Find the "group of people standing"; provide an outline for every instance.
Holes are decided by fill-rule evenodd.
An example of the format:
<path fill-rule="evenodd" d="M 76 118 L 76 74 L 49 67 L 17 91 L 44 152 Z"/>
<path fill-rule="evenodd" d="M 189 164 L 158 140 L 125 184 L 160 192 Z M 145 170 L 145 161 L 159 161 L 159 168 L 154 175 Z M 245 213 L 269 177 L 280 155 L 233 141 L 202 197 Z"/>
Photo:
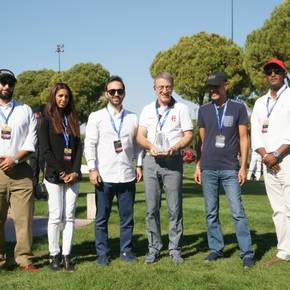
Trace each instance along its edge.
<path fill-rule="evenodd" d="M 32 253 L 32 239 L 33 195 L 32 170 L 25 161 L 34 150 L 38 139 L 39 152 L 45 163 L 44 174 L 48 197 L 49 218 L 48 223 L 49 267 L 56 271 L 62 268 L 70 272 L 75 271 L 71 256 L 76 204 L 81 176 L 81 164 L 83 151 L 88 165 L 90 182 L 95 186 L 96 207 L 95 242 L 98 266 L 109 266 L 108 223 L 114 198 L 116 195 L 120 219 L 120 259 L 126 262 L 133 262 L 137 260 L 133 250 L 135 184 L 143 178 L 146 202 L 146 226 L 148 241 L 148 253 L 145 258 L 145 264 L 158 262 L 162 247 L 160 213 L 162 189 L 165 191 L 169 222 L 168 234 L 169 238 L 168 251 L 173 264 L 184 262 L 181 254 L 183 229 L 182 196 L 183 168 L 181 150 L 189 146 L 192 140 L 192 122 L 188 107 L 173 98 L 174 80 L 168 72 L 159 73 L 154 78 L 155 101 L 144 107 L 138 120 L 137 115 L 125 109 L 123 103 L 126 93 L 124 81 L 118 76 L 111 76 L 105 85 L 105 92 L 108 102 L 106 107 L 90 114 L 87 123 L 83 150 L 80 134 L 79 122 L 74 106 L 74 98 L 70 89 L 65 83 L 56 83 L 51 90 L 39 127 L 30 107 L 13 99 L 13 91 L 17 81 L 11 70 L 1 69 L 0 74 L 0 124 L 1 128 L 0 149 L 0 268 L 6 263 L 4 226 L 10 205 L 16 229 L 15 261 L 23 271 L 38 271 L 31 261 Z M 245 106 L 229 98 L 227 94 L 228 80 L 224 71 L 209 74 L 206 85 L 211 101 L 200 107 L 198 118 L 199 135 L 198 154 L 194 178 L 197 183 L 202 185 L 205 205 L 209 252 L 204 261 L 211 262 L 223 257 L 224 244 L 219 215 L 219 187 L 223 186 L 228 200 L 244 267 L 249 268 L 255 264 L 249 225 L 241 199 L 241 185 L 245 183 L 249 146 L 248 129 L 249 121 Z M 285 64 L 281 60 L 273 59 L 266 63 L 263 69 L 270 88 L 268 93 L 257 100 L 251 117 L 252 137 L 252 149 L 260 155 L 263 163 L 266 188 L 273 211 L 273 217 L 278 239 L 278 253 L 267 265 L 290 260 L 290 193 L 288 184 L 290 180 L 289 152 L 290 136 L 287 129 L 290 124 L 290 90 L 284 83 L 286 72 Z M 59 241 L 62 232 L 62 248 Z"/>

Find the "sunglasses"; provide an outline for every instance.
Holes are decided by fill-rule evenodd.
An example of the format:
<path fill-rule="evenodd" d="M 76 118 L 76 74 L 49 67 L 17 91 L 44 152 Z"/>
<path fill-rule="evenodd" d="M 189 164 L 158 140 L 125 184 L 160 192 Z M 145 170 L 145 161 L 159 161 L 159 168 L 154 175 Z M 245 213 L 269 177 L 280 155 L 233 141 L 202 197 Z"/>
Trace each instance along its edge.
<path fill-rule="evenodd" d="M 108 95 L 115 96 L 115 95 L 117 91 L 117 95 L 119 95 L 119 96 L 124 94 L 124 89 L 109 89 L 111 90 L 106 91 L 110 94 Z"/>
<path fill-rule="evenodd" d="M 281 75 L 285 72 L 281 69 L 279 68 L 267 68 L 269 69 L 265 69 L 265 75 L 269 76 L 272 75 L 273 71 L 275 74 Z"/>
<path fill-rule="evenodd" d="M 7 80 L 3 79 L 5 80 L 0 80 L 1 85 L 4 86 L 8 84 L 10 88 L 11 87 L 14 87 L 16 82 L 12 80 Z"/>

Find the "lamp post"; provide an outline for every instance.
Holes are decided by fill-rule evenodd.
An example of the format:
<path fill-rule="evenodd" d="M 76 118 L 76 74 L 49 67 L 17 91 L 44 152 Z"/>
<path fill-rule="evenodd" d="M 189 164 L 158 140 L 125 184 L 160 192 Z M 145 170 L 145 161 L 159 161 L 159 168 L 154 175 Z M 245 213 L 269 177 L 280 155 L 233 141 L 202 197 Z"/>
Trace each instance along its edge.
<path fill-rule="evenodd" d="M 58 72 L 60 73 L 61 68 L 60 63 L 60 54 L 64 52 L 64 44 L 57 44 L 56 53 L 58 53 Z"/>
<path fill-rule="evenodd" d="M 231 41 L 233 42 L 234 35 L 232 34 L 234 34 L 233 31 L 233 7 L 234 3 L 233 5 L 233 0 L 231 0 Z"/>

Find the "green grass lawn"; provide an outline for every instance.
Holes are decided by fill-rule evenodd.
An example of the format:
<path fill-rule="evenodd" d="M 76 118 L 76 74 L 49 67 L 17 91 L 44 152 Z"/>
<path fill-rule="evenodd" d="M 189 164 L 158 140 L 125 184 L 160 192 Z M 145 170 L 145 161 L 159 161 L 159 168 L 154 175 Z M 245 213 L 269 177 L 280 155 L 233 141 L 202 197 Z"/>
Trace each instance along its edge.
<path fill-rule="evenodd" d="M 55 273 L 48 269 L 47 237 L 35 238 L 34 245 L 35 262 L 41 270 L 37 273 L 23 273 L 18 270 L 11 260 L 9 269 L 0 271 L 1 289 L 160 289 L 290 289 L 289 263 L 274 266 L 270 268 L 265 267 L 265 262 L 276 254 L 276 238 L 271 216 L 271 211 L 262 182 L 249 182 L 243 188 L 243 196 L 244 204 L 250 223 L 254 249 L 256 253 L 256 266 L 250 270 L 242 267 L 233 227 L 225 196 L 221 195 L 220 217 L 225 239 L 225 258 L 211 263 L 205 263 L 203 260 L 207 253 L 205 217 L 201 187 L 194 184 L 192 178 L 193 166 L 187 164 L 185 168 L 184 189 L 184 240 L 183 255 L 185 262 L 179 265 L 172 264 L 166 248 L 168 243 L 167 232 L 168 227 L 166 202 L 163 197 L 161 214 L 164 248 L 160 261 L 152 265 L 144 265 L 144 258 L 147 251 L 147 241 L 145 233 L 145 204 L 143 188 L 143 184 L 137 185 L 137 191 L 135 209 L 135 252 L 139 258 L 137 263 L 129 264 L 119 260 L 119 224 L 118 212 L 115 203 L 113 208 L 109 227 L 112 263 L 106 268 L 99 268 L 95 262 L 94 235 L 94 223 L 76 230 L 72 252 L 76 260 L 77 271 L 73 273 L 66 273 L 62 271 Z M 88 179 L 84 179 L 81 186 L 81 192 L 78 199 L 77 218 L 86 218 L 86 192 L 93 192 L 93 187 L 88 183 Z M 46 202 L 36 201 L 35 214 L 40 215 L 47 215 L 47 207 Z M 8 255 L 13 256 L 13 244 L 8 244 Z"/>

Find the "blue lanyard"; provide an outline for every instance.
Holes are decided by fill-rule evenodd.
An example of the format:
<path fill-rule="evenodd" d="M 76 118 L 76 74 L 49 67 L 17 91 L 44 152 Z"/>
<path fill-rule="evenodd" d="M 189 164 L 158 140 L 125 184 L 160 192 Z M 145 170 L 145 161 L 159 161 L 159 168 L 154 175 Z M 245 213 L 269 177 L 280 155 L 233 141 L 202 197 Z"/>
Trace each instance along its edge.
<path fill-rule="evenodd" d="M 7 117 L 5 117 L 4 113 L 3 113 L 1 109 L 0 111 L 1 116 L 4 120 L 6 125 L 8 124 L 9 119 L 12 114 L 13 111 L 15 107 L 15 103 L 16 102 L 12 101 L 12 107 Z"/>
<path fill-rule="evenodd" d="M 162 130 L 162 129 L 169 114 L 170 110 L 170 108 L 167 109 L 165 115 L 164 113 L 161 117 L 158 113 L 158 110 L 156 106 L 156 113 L 158 122 L 160 129 L 161 132 Z M 160 121 L 162 117 L 163 117 L 163 119 L 161 123 Z M 163 116 L 164 114 L 164 118 Z"/>
<path fill-rule="evenodd" d="M 125 110 L 124 109 L 121 115 L 121 119 L 119 129 L 117 130 L 114 120 L 109 111 L 107 107 L 106 108 L 108 113 L 110 117 L 111 122 L 113 130 L 115 131 L 118 136 L 119 140 L 120 138 L 121 129 L 123 125 L 123 123 Z"/>
<path fill-rule="evenodd" d="M 217 119 L 218 127 L 221 134 L 223 126 L 223 125 L 226 112 L 228 103 L 229 101 L 227 100 L 224 106 L 224 109 L 221 120 L 219 114 L 218 110 L 218 106 L 214 103 L 213 103 L 215 110 Z"/>
<path fill-rule="evenodd" d="M 268 97 L 266 106 L 267 110 L 267 118 L 269 119 L 270 116 L 273 110 L 277 103 L 279 98 L 283 92 L 287 89 L 287 88 L 286 84 L 285 87 L 276 98 L 276 99 L 272 107 L 269 110 L 269 103 L 270 97 Z"/>
<path fill-rule="evenodd" d="M 66 116 L 64 116 L 64 123 L 63 121 L 64 130 L 63 134 L 66 146 L 67 149 L 69 146 L 69 136 L 67 128 L 68 130 L 68 121 Z"/>

